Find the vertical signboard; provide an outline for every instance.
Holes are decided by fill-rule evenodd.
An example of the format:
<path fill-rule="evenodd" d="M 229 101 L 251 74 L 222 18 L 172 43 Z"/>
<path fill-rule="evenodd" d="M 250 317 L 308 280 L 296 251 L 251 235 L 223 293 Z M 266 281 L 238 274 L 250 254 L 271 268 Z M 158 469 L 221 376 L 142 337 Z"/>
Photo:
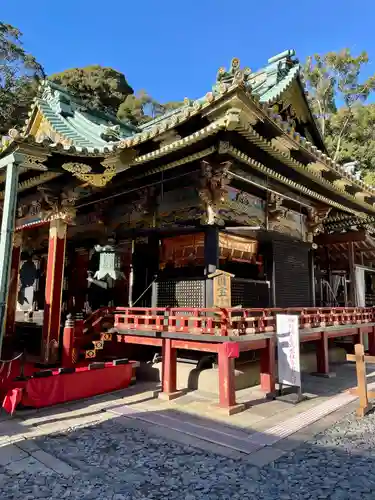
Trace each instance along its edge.
<path fill-rule="evenodd" d="M 277 314 L 276 316 L 278 361 L 278 374 L 279 384 L 301 388 L 300 352 L 299 325 L 299 317 L 296 315 Z"/>
<path fill-rule="evenodd" d="M 234 275 L 224 271 L 217 270 L 207 277 L 213 279 L 213 303 L 214 307 L 225 308 L 231 308 L 231 281 Z"/>

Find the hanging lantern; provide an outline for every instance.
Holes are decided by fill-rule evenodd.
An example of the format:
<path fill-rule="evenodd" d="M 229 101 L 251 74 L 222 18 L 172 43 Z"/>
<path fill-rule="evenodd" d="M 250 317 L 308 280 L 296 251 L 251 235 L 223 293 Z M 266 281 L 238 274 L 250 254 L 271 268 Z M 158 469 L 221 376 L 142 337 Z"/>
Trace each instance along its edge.
<path fill-rule="evenodd" d="M 94 247 L 96 252 L 100 253 L 99 262 L 99 270 L 95 272 L 94 278 L 101 280 L 108 277 L 112 278 L 114 280 L 124 279 L 125 277 L 124 273 L 121 270 L 121 256 L 120 252 L 116 249 L 115 242 L 112 238 L 107 245 L 103 246 L 97 245 Z"/>

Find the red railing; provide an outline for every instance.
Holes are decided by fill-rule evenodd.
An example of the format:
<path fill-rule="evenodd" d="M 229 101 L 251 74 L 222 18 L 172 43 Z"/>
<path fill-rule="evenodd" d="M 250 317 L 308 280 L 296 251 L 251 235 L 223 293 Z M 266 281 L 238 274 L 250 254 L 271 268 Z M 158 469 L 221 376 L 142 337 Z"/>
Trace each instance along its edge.
<path fill-rule="evenodd" d="M 249 334 L 273 332 L 276 330 L 276 314 L 280 313 L 287 314 L 299 314 L 300 329 L 305 330 L 313 328 L 362 324 L 375 322 L 374 308 L 346 308 L 289 308 L 285 309 L 277 308 L 261 309 L 233 308 L 224 309 L 214 308 L 116 308 L 114 326 L 120 331 L 132 330 L 164 332 L 217 335 L 224 336 L 230 335 L 237 336 Z"/>

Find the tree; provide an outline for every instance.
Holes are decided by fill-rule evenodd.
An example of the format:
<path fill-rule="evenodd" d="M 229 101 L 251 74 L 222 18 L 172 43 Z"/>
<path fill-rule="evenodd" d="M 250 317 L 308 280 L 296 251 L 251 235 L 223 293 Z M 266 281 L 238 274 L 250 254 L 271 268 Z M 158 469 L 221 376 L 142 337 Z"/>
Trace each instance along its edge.
<path fill-rule="evenodd" d="M 43 68 L 36 60 L 33 56 L 25 51 L 22 44 L 22 33 L 16 28 L 11 25 L 0 22 L 0 134 L 6 134 L 9 128 L 22 124 L 26 117 L 31 102 L 37 91 L 39 80 L 45 76 Z"/>
<path fill-rule="evenodd" d="M 375 104 L 370 104 L 364 105 L 358 104 L 349 109 L 344 107 L 338 109 L 337 113 L 333 114 L 327 123 L 326 140 L 327 150 L 332 151 L 337 151 L 337 138 L 345 126 L 345 132 L 342 137 L 340 149 L 337 152 L 336 159 L 340 164 L 353 161 L 357 161 L 361 171 L 366 172 L 371 171 L 375 172 Z"/>
<path fill-rule="evenodd" d="M 167 111 L 182 106 L 181 102 L 172 102 L 161 105 L 144 90 L 135 95 L 124 74 L 114 69 L 97 65 L 87 67 L 70 69 L 47 77 L 52 81 L 66 88 L 78 97 L 92 109 L 98 109 L 116 115 L 121 119 L 130 121 L 135 124 L 140 124 L 161 115 Z M 32 101 L 36 95 L 40 79 L 46 77 L 43 69 L 36 59 L 25 51 L 22 45 L 22 34 L 18 29 L 10 25 L 0 22 L 0 136 L 7 133 L 10 128 L 22 125 L 26 118 Z"/>
<path fill-rule="evenodd" d="M 334 160 L 338 160 L 343 143 L 349 134 L 350 126 L 355 116 L 354 109 L 357 104 L 363 104 L 375 88 L 375 75 L 360 83 L 360 75 L 363 68 L 369 61 L 368 54 L 364 51 L 358 56 L 353 56 L 348 48 L 337 52 L 329 52 L 324 55 L 317 54 L 307 58 L 304 71 L 308 89 L 311 97 L 312 108 L 318 118 L 322 134 L 326 138 L 328 130 L 327 125 L 337 111 L 338 104 L 342 103 L 344 108 L 334 126 L 336 135 L 328 138 L 329 151 Z"/>
<path fill-rule="evenodd" d="M 112 68 L 102 67 L 97 65 L 71 69 L 49 76 L 50 80 L 68 89 L 77 96 L 91 108 L 98 109 L 109 112 L 116 115 L 120 105 L 134 92 L 132 88 L 128 83 L 124 74 Z"/>
<path fill-rule="evenodd" d="M 141 90 L 137 95 L 131 95 L 127 96 L 124 102 L 119 107 L 117 115 L 119 119 L 128 120 L 134 124 L 140 124 L 144 123 L 163 114 L 168 111 L 181 107 L 183 103 L 181 102 L 170 102 L 163 104 L 161 104 L 151 97 L 145 90 Z"/>

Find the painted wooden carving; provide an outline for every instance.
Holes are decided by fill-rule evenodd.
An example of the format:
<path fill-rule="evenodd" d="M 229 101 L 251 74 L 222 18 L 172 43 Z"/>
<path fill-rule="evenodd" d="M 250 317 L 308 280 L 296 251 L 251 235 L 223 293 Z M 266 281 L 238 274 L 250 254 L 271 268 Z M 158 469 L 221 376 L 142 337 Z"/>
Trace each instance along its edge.
<path fill-rule="evenodd" d="M 167 266 L 179 267 L 183 267 L 191 265 L 204 266 L 204 232 L 196 233 L 167 238 L 162 239 L 160 262 L 160 268 L 163 269 Z M 219 233 L 219 259 L 222 261 L 231 260 L 239 262 L 255 263 L 258 247 L 258 243 L 256 240 L 239 236 Z"/>
<path fill-rule="evenodd" d="M 231 179 L 229 172 L 231 166 L 231 162 L 222 162 L 224 163 L 214 165 L 206 161 L 201 161 L 201 167 L 202 171 L 201 176 L 201 182 L 198 190 L 199 196 L 205 210 L 205 212 L 202 223 L 210 225 L 217 223 L 222 224 L 223 222 L 219 214 L 220 205 L 226 201 L 227 197 L 228 189 L 227 189 Z"/>

